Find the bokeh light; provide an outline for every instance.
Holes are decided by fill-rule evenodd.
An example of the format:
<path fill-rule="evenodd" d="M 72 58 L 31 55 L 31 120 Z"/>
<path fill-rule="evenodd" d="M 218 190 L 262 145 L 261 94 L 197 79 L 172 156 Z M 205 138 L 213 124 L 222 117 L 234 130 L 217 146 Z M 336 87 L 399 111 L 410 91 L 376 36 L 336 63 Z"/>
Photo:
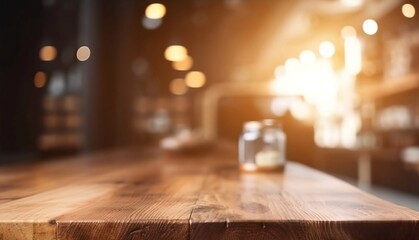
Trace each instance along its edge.
<path fill-rule="evenodd" d="M 333 43 L 329 41 L 325 41 L 321 43 L 319 47 L 319 52 L 321 56 L 327 58 L 331 58 L 335 53 L 335 47 Z"/>
<path fill-rule="evenodd" d="M 402 11 L 403 15 L 407 18 L 413 18 L 415 15 L 415 7 L 411 4 L 404 4 L 402 7 Z"/>
<path fill-rule="evenodd" d="M 205 74 L 199 71 L 192 71 L 188 73 L 185 78 L 186 84 L 188 87 L 193 88 L 199 88 L 205 85 L 206 79 Z"/>
<path fill-rule="evenodd" d="M 347 72 L 353 75 L 357 75 L 361 71 L 362 67 L 362 53 L 361 44 L 360 40 L 356 37 L 349 37 L 345 39 L 344 47 L 345 59 L 345 68 Z"/>
<path fill-rule="evenodd" d="M 188 90 L 188 88 L 185 83 L 184 79 L 178 78 L 171 80 L 171 82 L 169 88 L 170 88 L 170 92 L 175 95 L 184 95 Z"/>
<path fill-rule="evenodd" d="M 78 60 L 81 61 L 85 61 L 89 59 L 91 54 L 91 53 L 90 49 L 86 46 L 81 46 L 77 51 L 76 55 Z"/>
<path fill-rule="evenodd" d="M 350 26 L 346 26 L 342 28 L 341 32 L 341 36 L 344 38 L 353 37 L 357 35 L 356 29 L 354 27 Z"/>
<path fill-rule="evenodd" d="M 281 117 L 285 115 L 288 110 L 290 105 L 292 102 L 293 101 L 289 98 L 284 98 L 278 97 L 272 100 L 270 108 L 271 108 L 271 112 L 275 115 Z"/>
<path fill-rule="evenodd" d="M 363 31 L 368 35 L 374 35 L 378 30 L 378 25 L 376 21 L 372 19 L 368 19 L 366 20 L 365 20 L 362 27 L 363 27 Z"/>
<path fill-rule="evenodd" d="M 362 0 L 341 0 L 341 2 L 344 6 L 351 7 L 356 7 L 360 6 L 365 2 Z"/>
<path fill-rule="evenodd" d="M 300 62 L 303 64 L 310 64 L 315 62 L 316 60 L 316 56 L 314 52 L 310 50 L 305 50 L 301 52 L 299 56 Z"/>
<path fill-rule="evenodd" d="M 294 58 L 291 58 L 287 59 L 284 66 L 285 66 L 285 70 L 288 72 L 290 72 L 294 71 L 298 69 L 299 63 L 298 59 Z"/>
<path fill-rule="evenodd" d="M 183 61 L 188 55 L 187 50 L 184 46 L 178 45 L 172 45 L 168 47 L 167 47 L 164 53 L 165 58 L 170 61 Z"/>
<path fill-rule="evenodd" d="M 191 56 L 187 56 L 187 57 L 180 61 L 176 61 L 172 62 L 172 67 L 176 70 L 182 71 L 186 71 L 191 69 L 193 65 L 193 60 Z"/>
<path fill-rule="evenodd" d="M 296 100 L 291 104 L 289 109 L 291 114 L 295 119 L 302 120 L 308 120 L 311 116 L 311 110 L 309 105 L 303 101 L 301 100 Z"/>
<path fill-rule="evenodd" d="M 150 19 L 160 19 L 164 17 L 166 13 L 166 8 L 163 4 L 159 3 L 153 3 L 149 5 L 148 5 L 145 11 L 145 16 Z"/>
<path fill-rule="evenodd" d="M 57 96 L 55 97 L 61 96 L 65 93 L 66 87 L 66 76 L 64 72 L 60 71 L 55 71 L 51 73 L 51 74 L 48 86 L 48 94 L 51 96 Z"/>
<path fill-rule="evenodd" d="M 57 54 L 57 51 L 55 47 L 53 46 L 43 46 L 40 50 L 39 54 L 39 58 L 43 61 L 52 61 L 56 58 Z"/>
<path fill-rule="evenodd" d="M 280 65 L 276 67 L 274 72 L 275 78 L 279 78 L 285 75 L 286 73 L 285 66 L 281 65 Z"/>
<path fill-rule="evenodd" d="M 45 72 L 40 71 L 36 73 L 34 77 L 34 86 L 37 88 L 43 88 L 46 84 L 47 80 L 47 76 Z"/>

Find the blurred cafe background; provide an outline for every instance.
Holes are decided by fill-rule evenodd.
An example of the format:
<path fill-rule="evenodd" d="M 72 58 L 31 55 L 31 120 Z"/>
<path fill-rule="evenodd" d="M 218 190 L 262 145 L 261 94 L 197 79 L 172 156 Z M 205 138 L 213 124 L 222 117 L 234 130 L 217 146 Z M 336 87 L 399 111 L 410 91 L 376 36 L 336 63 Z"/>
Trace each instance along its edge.
<path fill-rule="evenodd" d="M 287 135 L 287 158 L 335 175 L 372 192 L 418 209 L 419 200 L 419 38 L 418 1 L 386 0 L 188 0 L 177 1 L 161 0 L 7 0 L 0 3 L 0 165 L 29 161 L 38 161 L 114 148 L 159 146 L 164 149 L 203 148 L 220 139 L 237 143 L 244 122 L 269 118 L 278 120 Z"/>

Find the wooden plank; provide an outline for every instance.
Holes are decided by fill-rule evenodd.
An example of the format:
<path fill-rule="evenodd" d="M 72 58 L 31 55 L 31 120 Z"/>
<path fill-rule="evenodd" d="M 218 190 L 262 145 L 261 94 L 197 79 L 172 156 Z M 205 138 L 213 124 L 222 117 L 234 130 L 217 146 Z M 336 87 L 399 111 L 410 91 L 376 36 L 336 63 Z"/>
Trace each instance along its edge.
<path fill-rule="evenodd" d="M 99 185 L 77 185 L 64 187 L 45 192 L 28 197 L 6 203 L 0 205 L 0 240 L 51 240 L 56 239 L 56 232 L 55 217 L 70 211 L 89 201 L 93 201 L 115 189 L 115 185 L 109 184 L 103 184 Z"/>
<path fill-rule="evenodd" d="M 284 174 L 239 174 L 233 167 L 222 171 L 212 172 L 205 182 L 195 209 L 191 216 L 191 239 L 239 239 L 243 238 L 256 239 L 398 239 L 416 239 L 419 235 L 419 213 L 387 202 L 366 194 L 351 186 L 334 178 L 298 164 L 289 163 Z"/>
<path fill-rule="evenodd" d="M 88 204 L 76 211 L 62 216 L 57 219 L 58 229 L 58 239 L 62 240 L 79 239 L 99 240 L 106 239 L 189 239 L 189 219 L 193 208 L 198 198 L 199 193 L 204 177 L 200 175 L 181 175 L 157 177 L 135 183 L 128 184 L 108 198 L 104 199 L 98 203 Z"/>
<path fill-rule="evenodd" d="M 144 160 L 152 153 L 145 151 L 140 154 L 134 150 L 121 150 L 83 156 L 32 163 L 23 164 L 15 166 L 8 166 L 0 168 L 0 204 L 26 197 L 79 181 L 84 182 L 89 181 L 94 182 L 110 180 L 113 178 L 123 178 L 130 173 L 132 175 L 136 173 L 131 170 L 141 164 L 146 169 L 147 165 Z"/>
<path fill-rule="evenodd" d="M 5 191 L 0 191 L 0 240 L 19 239 L 58 239 L 62 240 L 81 239 L 234 239 L 242 238 L 269 239 L 418 239 L 419 216 L 417 212 L 383 201 L 362 192 L 332 177 L 297 164 L 289 163 L 284 174 L 242 174 L 238 171 L 236 151 L 232 144 L 219 145 L 210 152 L 192 155 L 167 155 L 155 150 L 140 151 L 132 150 L 114 152 L 53 162 L 49 162 L 4 168 L 0 168 L 0 189 Z"/>
<path fill-rule="evenodd" d="M 144 159 L 148 155 L 146 151 L 139 155 L 134 151 L 123 150 L 103 154 L 96 154 L 92 156 L 82 156 L 50 162 L 44 162 L 33 164 L 3 167 L 0 171 L 0 198 L 0 240 L 7 239 L 56 239 L 56 227 L 55 218 L 81 205 L 90 203 L 90 199 L 103 195 L 101 190 L 104 186 L 112 192 L 116 186 L 123 184 L 126 179 L 137 179 L 144 178 L 153 173 L 149 171 L 156 164 Z M 139 173 L 132 169 L 143 169 Z"/>

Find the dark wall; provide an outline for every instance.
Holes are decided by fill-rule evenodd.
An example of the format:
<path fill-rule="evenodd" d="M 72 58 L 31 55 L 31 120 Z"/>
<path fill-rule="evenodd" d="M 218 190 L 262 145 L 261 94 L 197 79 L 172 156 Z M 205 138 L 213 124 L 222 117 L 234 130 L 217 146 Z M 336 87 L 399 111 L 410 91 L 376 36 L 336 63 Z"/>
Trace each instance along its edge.
<path fill-rule="evenodd" d="M 43 16 L 42 11 L 41 0 L 29 0 L 25 1 L 1 1 L 0 4 L 0 163 L 11 160 L 10 156 L 14 156 L 33 152 L 35 149 L 35 139 L 37 134 L 39 114 L 39 101 L 41 92 L 33 87 L 33 76 L 36 70 L 38 45 L 41 34 Z"/>

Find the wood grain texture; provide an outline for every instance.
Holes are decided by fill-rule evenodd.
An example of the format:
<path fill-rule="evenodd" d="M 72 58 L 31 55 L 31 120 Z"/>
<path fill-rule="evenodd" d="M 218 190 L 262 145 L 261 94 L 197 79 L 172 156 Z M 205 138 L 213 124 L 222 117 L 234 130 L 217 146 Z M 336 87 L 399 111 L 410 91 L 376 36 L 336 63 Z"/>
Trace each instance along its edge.
<path fill-rule="evenodd" d="M 136 164 L 131 160 L 135 159 L 138 160 L 142 157 L 146 156 L 150 153 L 145 152 L 143 156 L 139 156 L 132 151 L 121 150 L 119 151 L 108 152 L 97 154 L 61 159 L 57 159 L 36 163 L 22 164 L 15 166 L 6 166 L 0 168 L 0 201 L 5 202 L 26 197 L 65 185 L 80 180 L 89 180 L 93 177 L 101 177 L 105 174 L 112 174 L 113 170 L 120 171 L 127 161 L 131 164 Z M 113 158 L 115 158 L 115 161 L 107 161 Z"/>
<path fill-rule="evenodd" d="M 88 205 L 76 211 L 58 218 L 58 239 L 158 239 L 188 239 L 189 221 L 191 212 L 197 200 L 201 186 L 202 188 L 203 177 L 198 175 L 185 176 L 175 176 L 159 178 L 137 182 L 132 184 L 128 184 L 121 189 L 99 203 L 94 205 Z"/>
<path fill-rule="evenodd" d="M 419 239 L 418 213 L 403 207 L 397 206 L 367 194 L 341 181 L 322 173 L 297 164 L 289 163 L 283 175 L 273 174 L 240 174 L 233 168 L 225 168 L 220 171 L 212 172 L 206 181 L 191 217 L 191 239 L 347 239 Z"/>
<path fill-rule="evenodd" d="M 43 239 L 47 240 L 52 239 L 56 239 L 56 228 L 54 218 L 64 213 L 87 203 L 98 197 L 103 195 L 112 190 L 112 186 L 108 185 L 76 185 L 74 186 L 68 186 L 48 191 L 25 198 L 3 204 L 0 205 L 0 232 L 3 239 Z"/>
<path fill-rule="evenodd" d="M 130 239 L 286 239 L 419 239 L 419 213 L 415 211 L 378 199 L 328 175 L 295 163 L 289 163 L 283 174 L 243 174 L 238 171 L 236 150 L 233 144 L 220 144 L 210 152 L 186 156 L 167 155 L 155 149 L 141 150 L 128 149 L 66 159 L 0 168 L 0 240 L 27 239 L 33 240 Z"/>

